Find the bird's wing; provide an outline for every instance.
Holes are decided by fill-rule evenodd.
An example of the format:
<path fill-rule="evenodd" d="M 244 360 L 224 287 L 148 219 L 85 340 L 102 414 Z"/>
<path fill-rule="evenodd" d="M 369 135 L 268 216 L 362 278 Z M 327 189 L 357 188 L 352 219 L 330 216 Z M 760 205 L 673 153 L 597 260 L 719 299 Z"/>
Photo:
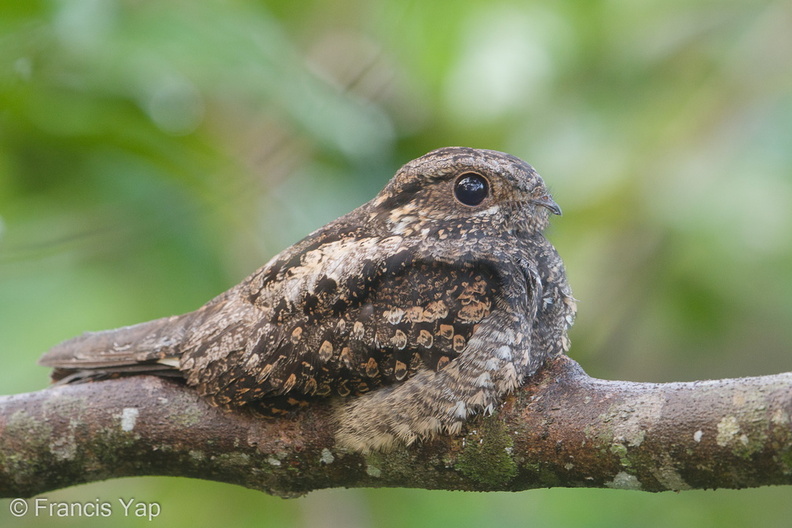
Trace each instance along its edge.
<path fill-rule="evenodd" d="M 462 351 L 481 320 L 490 313 L 500 280 L 491 268 L 475 262 L 445 264 L 432 260 L 420 260 L 401 237 L 341 239 L 305 247 L 273 260 L 233 293 L 224 309 L 247 314 L 258 313 L 257 321 L 232 316 L 241 326 L 207 323 L 205 327 L 224 329 L 194 336 L 194 344 L 187 343 L 181 364 L 189 382 L 218 403 L 240 405 L 274 395 L 315 396 L 361 394 L 378 386 L 403 381 L 422 369 L 440 370 Z"/>
<path fill-rule="evenodd" d="M 492 309 L 474 329 L 462 353 L 445 368 L 437 372 L 423 370 L 402 384 L 364 395 L 336 408 L 335 418 L 338 425 L 336 439 L 338 444 L 357 451 L 386 450 L 400 442 L 408 445 L 420 438 L 427 439 L 442 431 L 458 434 L 465 420 L 472 414 L 493 412 L 505 394 L 517 387 L 543 363 L 547 354 L 534 346 L 535 325 L 542 325 L 536 319 L 543 286 L 533 267 L 516 267 L 507 260 L 497 263 L 498 277 L 497 288 L 492 297 Z"/>

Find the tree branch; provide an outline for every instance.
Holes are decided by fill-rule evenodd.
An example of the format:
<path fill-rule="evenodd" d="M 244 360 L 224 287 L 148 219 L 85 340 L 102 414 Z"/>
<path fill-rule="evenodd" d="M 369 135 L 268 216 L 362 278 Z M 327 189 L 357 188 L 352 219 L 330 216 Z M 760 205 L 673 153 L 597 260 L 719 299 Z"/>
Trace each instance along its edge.
<path fill-rule="evenodd" d="M 288 497 L 325 487 L 412 487 L 471 490 L 521 490 L 549 486 L 626 488 L 652 491 L 715 488 L 738 488 L 792 483 L 792 373 L 750 378 L 659 384 L 597 380 L 586 375 L 574 361 L 563 356 L 551 362 L 491 417 L 475 417 L 458 438 L 442 437 L 424 444 L 365 456 L 334 448 L 331 404 L 319 404 L 292 417 L 276 420 L 211 407 L 190 389 L 176 381 L 146 376 L 54 387 L 37 392 L 0 397 L 0 497 L 22 497 L 87 482 L 125 476 L 176 475 L 228 482 Z"/>

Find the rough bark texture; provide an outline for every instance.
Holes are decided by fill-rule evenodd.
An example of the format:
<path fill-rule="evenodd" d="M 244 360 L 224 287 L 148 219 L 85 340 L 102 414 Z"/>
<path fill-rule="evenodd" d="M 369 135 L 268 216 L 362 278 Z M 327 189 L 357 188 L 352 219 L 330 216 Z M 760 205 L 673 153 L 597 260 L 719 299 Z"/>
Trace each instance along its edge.
<path fill-rule="evenodd" d="M 335 449 L 329 405 L 319 405 L 288 419 L 274 420 L 216 409 L 178 382 L 147 376 L 49 388 L 38 392 L 0 397 L 0 497 L 23 497 L 86 482 L 133 475 L 176 475 L 228 482 L 288 497 L 326 487 L 410 487 L 473 490 L 521 490 L 550 486 L 623 488 L 650 491 L 714 488 L 738 488 L 792 483 L 792 373 L 752 378 L 658 384 L 598 380 L 588 377 L 573 360 L 563 357 L 548 364 L 529 384 L 508 399 L 494 416 L 474 418 L 460 436 L 366 456 Z"/>

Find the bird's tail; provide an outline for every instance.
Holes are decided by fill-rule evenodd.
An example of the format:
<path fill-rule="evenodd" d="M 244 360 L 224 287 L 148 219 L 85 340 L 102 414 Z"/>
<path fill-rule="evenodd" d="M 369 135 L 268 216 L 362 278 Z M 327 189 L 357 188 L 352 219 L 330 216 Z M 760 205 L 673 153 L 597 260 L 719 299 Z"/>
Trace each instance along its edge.
<path fill-rule="evenodd" d="M 59 344 L 54 347 L 40 358 L 39 364 L 54 368 L 52 376 L 54 381 L 70 382 L 88 378 L 93 379 L 115 375 L 149 373 L 161 375 L 179 376 L 179 357 L 192 314 L 168 317 L 112 330 L 88 332 Z"/>

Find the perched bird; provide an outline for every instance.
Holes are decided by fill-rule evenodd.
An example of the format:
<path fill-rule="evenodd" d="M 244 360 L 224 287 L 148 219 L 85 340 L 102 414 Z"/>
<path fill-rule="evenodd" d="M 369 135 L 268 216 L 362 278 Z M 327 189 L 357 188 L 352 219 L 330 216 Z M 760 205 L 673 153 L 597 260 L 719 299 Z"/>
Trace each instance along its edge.
<path fill-rule="evenodd" d="M 39 363 L 54 368 L 53 379 L 67 381 L 116 375 L 147 374 L 178 376 L 215 404 L 232 407 L 252 406 L 275 412 L 306 405 L 318 398 L 336 396 L 337 444 L 355 451 L 385 450 L 444 432 L 456 435 L 469 415 L 493 412 L 503 397 L 536 371 L 546 359 L 568 351 L 567 330 L 573 322 L 576 308 L 560 256 L 542 234 L 550 215 L 562 212 L 533 168 L 516 157 L 496 151 L 452 147 L 435 150 L 403 166 L 376 198 L 325 226 L 280 253 L 238 285 L 193 312 L 113 330 L 84 334 L 54 347 Z"/>

